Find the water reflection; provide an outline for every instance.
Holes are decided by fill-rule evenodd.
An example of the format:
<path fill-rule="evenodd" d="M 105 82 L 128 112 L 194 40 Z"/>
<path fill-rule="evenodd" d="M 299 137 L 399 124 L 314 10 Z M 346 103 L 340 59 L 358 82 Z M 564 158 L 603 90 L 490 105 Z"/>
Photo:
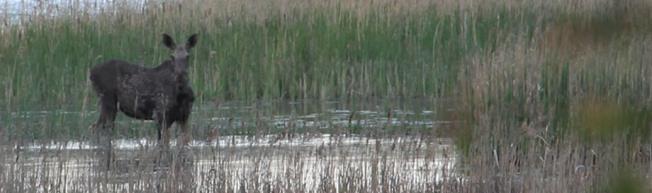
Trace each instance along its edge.
<path fill-rule="evenodd" d="M 88 128 L 98 116 L 94 109 L 62 110 L 26 110 L 2 113 L 8 139 L 0 144 L 0 192 L 163 192 L 181 188 L 187 192 L 334 192 L 346 190 L 350 192 L 379 192 L 383 190 L 398 190 L 410 192 L 432 191 L 442 179 L 454 176 L 455 152 L 450 139 L 418 134 L 373 135 L 374 132 L 392 128 L 401 131 L 417 128 L 432 130 L 443 128 L 456 121 L 446 119 L 447 112 L 453 111 L 450 100 L 436 99 L 418 100 L 308 101 L 206 102 L 197 104 L 192 115 L 192 127 L 195 139 L 191 144 L 193 159 L 180 170 L 155 164 L 157 152 L 154 123 L 127 118 L 123 115 L 118 117 L 113 142 L 116 155 L 112 161 L 116 167 L 108 172 L 98 168 L 99 162 L 96 152 L 97 147 L 88 141 L 90 134 Z M 356 132 L 351 129 L 367 129 L 368 133 Z M 176 149 L 174 142 L 171 149 Z"/>
<path fill-rule="evenodd" d="M 150 188 L 191 187 L 196 192 L 231 192 L 244 190 L 248 192 L 265 192 L 267 188 L 291 189 L 311 192 L 326 188 L 346 188 L 345 183 L 370 192 L 376 186 L 381 187 L 383 183 L 392 183 L 417 190 L 424 190 L 436 184 L 443 178 L 452 174 L 452 167 L 455 162 L 455 155 L 449 139 L 418 138 L 414 137 L 370 138 L 358 136 L 339 136 L 333 135 L 303 136 L 290 139 L 278 139 L 278 136 L 268 135 L 261 137 L 225 136 L 213 141 L 195 141 L 191 144 L 194 158 L 185 173 L 155 166 L 150 158 L 155 155 L 156 143 L 146 139 L 134 140 L 115 140 L 116 157 L 114 161 L 117 167 L 110 171 L 99 170 L 93 146 L 86 142 L 53 142 L 42 144 L 35 143 L 26 145 L 19 151 L 12 151 L 16 148 L 4 147 L 3 171 L 0 184 L 6 184 L 5 190 L 14 190 L 20 186 L 27 192 L 75 191 L 92 192 L 112 191 L 141 192 Z"/>
<path fill-rule="evenodd" d="M 241 134 L 262 134 L 285 132 L 308 132 L 331 133 L 336 129 L 357 132 L 363 129 L 372 132 L 378 130 L 396 128 L 404 130 L 413 129 L 429 129 L 434 130 L 448 127 L 456 121 L 447 118 L 448 113 L 455 111 L 450 100 L 444 99 L 413 99 L 408 101 L 392 100 L 336 101 L 269 101 L 247 102 L 207 102 L 196 104 L 191 117 L 191 123 L 195 136 L 207 137 L 219 133 L 224 135 Z M 7 128 L 14 133 L 28 133 L 38 138 L 45 136 L 65 139 L 71 135 L 88 135 L 88 128 L 99 116 L 94 106 L 89 109 L 65 110 L 44 110 L 7 112 Z M 155 132 L 154 125 L 151 121 L 142 121 L 129 118 L 119 113 L 114 134 L 118 136 L 129 138 L 137 138 L 153 136 Z"/>

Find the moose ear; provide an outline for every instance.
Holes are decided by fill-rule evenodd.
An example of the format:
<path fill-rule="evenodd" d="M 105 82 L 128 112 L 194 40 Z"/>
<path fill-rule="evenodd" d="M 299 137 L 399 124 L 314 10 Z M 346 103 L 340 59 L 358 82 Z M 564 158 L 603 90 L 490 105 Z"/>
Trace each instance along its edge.
<path fill-rule="evenodd" d="M 173 39 L 167 34 L 163 34 L 163 41 L 164 45 L 170 49 L 175 49 L 176 46 Z"/>
<path fill-rule="evenodd" d="M 190 36 L 187 41 L 186 45 L 186 49 L 189 49 L 195 46 L 197 42 L 197 34 L 194 34 Z"/>

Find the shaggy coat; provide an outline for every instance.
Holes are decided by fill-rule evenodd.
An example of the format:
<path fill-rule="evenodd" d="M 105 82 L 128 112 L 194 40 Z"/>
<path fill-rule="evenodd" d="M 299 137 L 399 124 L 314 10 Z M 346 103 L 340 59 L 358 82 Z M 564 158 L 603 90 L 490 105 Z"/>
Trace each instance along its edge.
<path fill-rule="evenodd" d="M 187 124 L 194 100 L 194 93 L 189 83 L 187 70 L 188 64 L 189 50 L 197 43 L 197 35 L 192 35 L 184 45 L 177 46 L 169 35 L 164 34 L 163 42 L 172 52 L 170 59 L 163 62 L 158 66 L 153 68 L 148 68 L 118 60 L 111 60 L 93 67 L 90 72 L 90 79 L 94 89 L 100 99 L 100 115 L 95 125 L 104 131 L 113 129 L 116 114 L 119 110 L 129 117 L 145 120 L 153 120 L 157 122 L 158 136 L 159 143 L 162 137 L 166 145 L 169 141 L 169 128 L 176 122 L 181 128 L 183 136 L 179 141 L 186 145 L 190 139 L 190 135 Z"/>

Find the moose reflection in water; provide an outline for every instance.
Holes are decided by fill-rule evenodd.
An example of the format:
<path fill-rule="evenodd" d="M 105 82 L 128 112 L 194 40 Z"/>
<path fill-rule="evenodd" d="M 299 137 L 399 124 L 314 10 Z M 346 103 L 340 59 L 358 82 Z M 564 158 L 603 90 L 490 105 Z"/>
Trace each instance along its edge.
<path fill-rule="evenodd" d="M 130 117 L 143 120 L 154 120 L 157 124 L 159 146 L 166 150 L 169 143 L 170 134 L 169 129 L 175 122 L 179 125 L 182 134 L 179 136 L 177 144 L 186 147 L 191 139 L 191 132 L 188 126 L 188 122 L 194 99 L 194 94 L 188 79 L 189 55 L 190 49 L 194 47 L 197 42 L 197 34 L 191 35 L 184 45 L 176 45 L 173 39 L 168 34 L 163 34 L 163 43 L 171 52 L 171 58 L 163 62 L 158 66 L 151 69 L 119 60 L 111 60 L 93 67 L 90 72 L 90 79 L 94 89 L 100 100 L 100 115 L 94 126 L 99 136 L 99 143 L 104 146 L 107 158 L 107 168 L 111 163 L 111 131 L 114 127 L 114 123 L 118 110 Z"/>

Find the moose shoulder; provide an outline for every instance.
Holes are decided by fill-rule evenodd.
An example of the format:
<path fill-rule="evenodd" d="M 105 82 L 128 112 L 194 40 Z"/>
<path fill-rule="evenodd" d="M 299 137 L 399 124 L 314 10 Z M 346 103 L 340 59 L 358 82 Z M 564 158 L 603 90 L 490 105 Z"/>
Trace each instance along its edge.
<path fill-rule="evenodd" d="M 171 50 L 171 58 L 163 62 L 158 66 L 151 69 L 119 60 L 112 60 L 95 66 L 90 72 L 90 79 L 94 89 L 100 99 L 100 115 L 95 127 L 105 131 L 113 129 L 116 114 L 119 110 L 131 118 L 156 121 L 157 125 L 159 143 L 166 145 L 169 141 L 169 129 L 175 122 L 181 127 L 182 136 L 178 141 L 185 145 L 190 141 L 190 132 L 188 128 L 188 119 L 190 115 L 194 98 L 194 94 L 188 80 L 188 66 L 189 50 L 197 43 L 197 34 L 190 36 L 185 44 L 177 46 L 169 35 L 163 34 L 163 44 Z"/>

